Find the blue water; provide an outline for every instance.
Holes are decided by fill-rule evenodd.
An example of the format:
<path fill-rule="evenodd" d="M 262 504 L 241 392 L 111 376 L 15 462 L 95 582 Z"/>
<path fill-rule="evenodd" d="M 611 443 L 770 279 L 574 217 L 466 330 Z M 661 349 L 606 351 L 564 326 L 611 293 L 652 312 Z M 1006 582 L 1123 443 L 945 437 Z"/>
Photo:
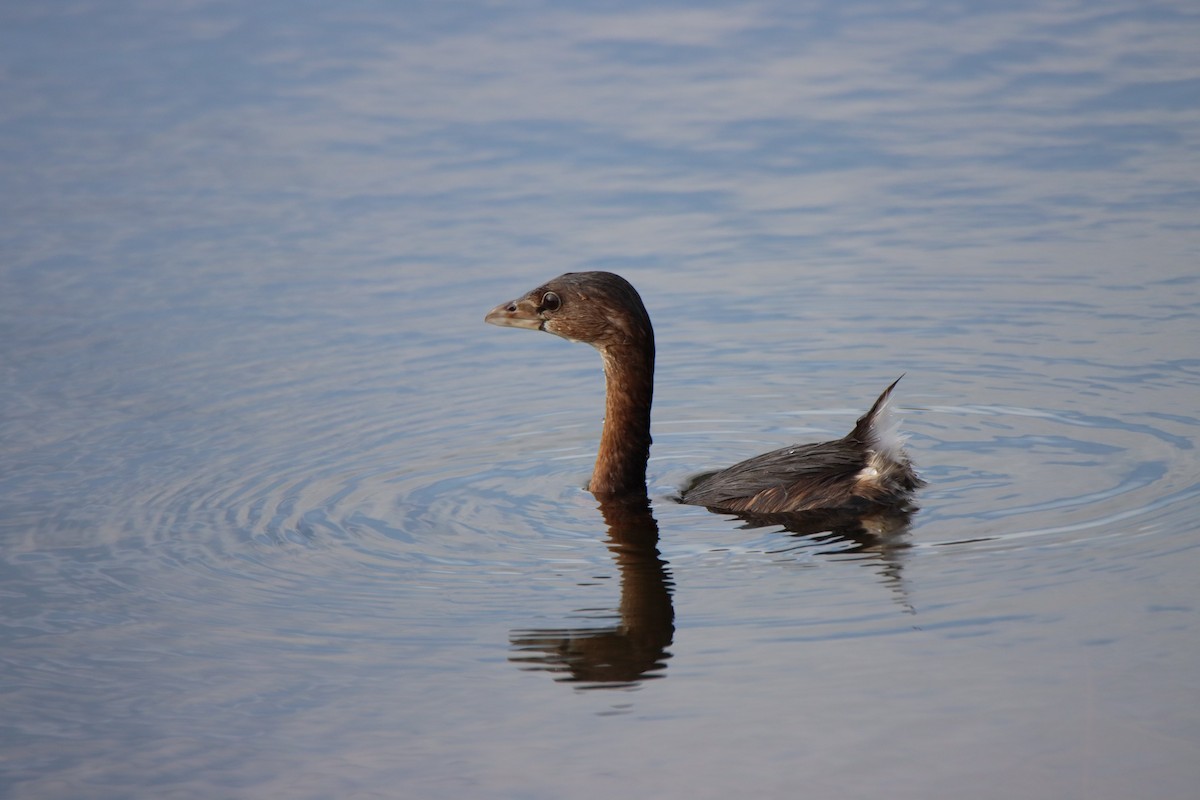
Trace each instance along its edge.
<path fill-rule="evenodd" d="M 10 798 L 653 797 L 1190 797 L 1200 776 L 1199 461 L 1200 15 L 1185 4 L 566 4 L 37 4 L 0 9 L 0 792 Z M 908 525 L 865 540 L 747 525 L 670 499 L 689 476 L 790 442 L 835 437 L 901 372 L 896 403 L 927 486 Z M 659 335 L 649 510 L 602 510 L 585 491 L 602 415 L 600 360 L 585 346 L 482 324 L 485 311 L 566 270 L 615 269 L 639 287 Z"/>

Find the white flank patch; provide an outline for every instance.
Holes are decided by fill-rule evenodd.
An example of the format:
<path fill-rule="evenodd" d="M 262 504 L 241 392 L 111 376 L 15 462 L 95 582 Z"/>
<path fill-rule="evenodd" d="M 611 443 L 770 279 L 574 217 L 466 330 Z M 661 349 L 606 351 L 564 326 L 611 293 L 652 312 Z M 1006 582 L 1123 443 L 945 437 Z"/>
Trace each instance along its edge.
<path fill-rule="evenodd" d="M 877 480 L 879 476 L 879 471 L 873 466 L 866 466 L 856 475 L 856 481 L 861 482 L 873 482 Z"/>

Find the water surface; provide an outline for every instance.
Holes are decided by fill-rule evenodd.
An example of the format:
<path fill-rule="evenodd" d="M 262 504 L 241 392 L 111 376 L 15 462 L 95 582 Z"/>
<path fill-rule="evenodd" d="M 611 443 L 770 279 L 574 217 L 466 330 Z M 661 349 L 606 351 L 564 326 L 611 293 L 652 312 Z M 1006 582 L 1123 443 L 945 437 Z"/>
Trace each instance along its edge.
<path fill-rule="evenodd" d="M 1188 797 L 1199 778 L 1198 418 L 1200 19 L 1186 4 L 689 4 L 241 6 L 199 2 L 15 5 L 0 13 L 0 442 L 0 693 L 0 794 L 11 798 L 244 797 L 775 797 Z M 838 436 L 900 372 L 898 401 L 913 454 L 929 484 L 908 524 L 876 538 L 758 527 L 671 501 L 688 476 L 790 442 Z M 484 326 L 483 313 L 564 270 L 616 269 L 639 287 L 656 324 L 659 351 L 649 508 L 602 508 L 584 490 L 598 437 L 603 385 L 595 353 L 551 337 Z"/>

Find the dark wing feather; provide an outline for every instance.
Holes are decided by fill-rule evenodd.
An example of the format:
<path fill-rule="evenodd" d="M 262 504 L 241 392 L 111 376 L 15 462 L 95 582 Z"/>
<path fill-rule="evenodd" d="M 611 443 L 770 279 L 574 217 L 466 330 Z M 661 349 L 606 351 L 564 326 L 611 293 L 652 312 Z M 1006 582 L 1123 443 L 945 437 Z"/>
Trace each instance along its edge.
<path fill-rule="evenodd" d="M 848 487 L 865 464 L 864 452 L 844 439 L 836 441 L 786 447 L 748 459 L 725 469 L 700 478 L 682 493 L 682 502 L 725 510 L 791 511 L 840 505 L 845 502 Z"/>

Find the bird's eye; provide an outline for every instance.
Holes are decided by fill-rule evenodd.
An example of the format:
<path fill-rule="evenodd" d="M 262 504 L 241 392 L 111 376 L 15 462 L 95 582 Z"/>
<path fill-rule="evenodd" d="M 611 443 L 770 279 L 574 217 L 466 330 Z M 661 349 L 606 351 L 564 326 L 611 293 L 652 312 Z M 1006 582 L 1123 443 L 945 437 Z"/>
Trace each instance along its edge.
<path fill-rule="evenodd" d="M 553 312 L 558 310 L 561 306 L 561 299 L 555 292 L 549 291 L 542 296 L 541 303 L 541 310 Z"/>

